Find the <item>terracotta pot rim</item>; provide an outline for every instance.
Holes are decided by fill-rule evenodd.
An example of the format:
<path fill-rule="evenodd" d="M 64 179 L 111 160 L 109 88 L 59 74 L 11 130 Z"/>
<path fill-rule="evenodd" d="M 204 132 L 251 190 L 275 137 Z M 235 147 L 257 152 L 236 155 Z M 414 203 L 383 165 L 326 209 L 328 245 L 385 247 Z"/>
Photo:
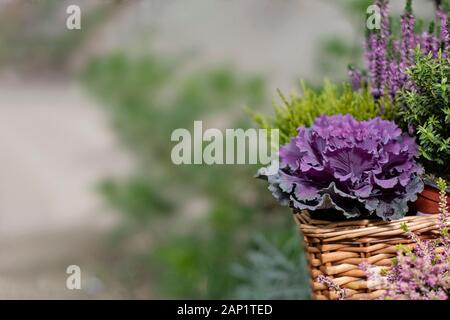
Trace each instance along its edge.
<path fill-rule="evenodd" d="M 430 201 L 435 203 L 439 203 L 440 202 L 435 199 L 430 198 L 429 196 L 422 194 L 424 193 L 419 193 L 421 194 L 418 194 L 418 198 L 420 197 L 422 199 L 426 199 L 424 200 Z"/>
<path fill-rule="evenodd" d="M 437 184 L 433 181 L 427 178 L 423 178 L 423 181 L 425 185 L 426 186 L 430 187 L 434 189 L 439 190 Z M 450 194 L 450 188 L 449 186 L 446 190 L 447 193 Z"/>

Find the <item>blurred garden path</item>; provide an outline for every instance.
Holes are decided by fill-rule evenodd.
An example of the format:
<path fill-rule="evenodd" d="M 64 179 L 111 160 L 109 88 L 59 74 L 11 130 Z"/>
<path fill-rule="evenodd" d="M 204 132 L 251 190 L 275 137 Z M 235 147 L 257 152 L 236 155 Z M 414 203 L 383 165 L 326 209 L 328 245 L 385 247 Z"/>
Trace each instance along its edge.
<path fill-rule="evenodd" d="M 120 291 L 114 287 L 114 283 L 102 281 L 101 268 L 115 262 L 102 260 L 105 255 L 102 251 L 104 235 L 114 223 L 114 216 L 104 210 L 94 189 L 100 178 L 126 170 L 129 160 L 119 148 L 98 107 L 87 100 L 77 87 L 64 81 L 14 81 L 0 80 L 0 260 L 0 299 L 21 298 L 110 298 L 122 297 Z M 80 265 L 82 273 L 82 290 L 66 290 L 66 267 L 72 264 Z"/>

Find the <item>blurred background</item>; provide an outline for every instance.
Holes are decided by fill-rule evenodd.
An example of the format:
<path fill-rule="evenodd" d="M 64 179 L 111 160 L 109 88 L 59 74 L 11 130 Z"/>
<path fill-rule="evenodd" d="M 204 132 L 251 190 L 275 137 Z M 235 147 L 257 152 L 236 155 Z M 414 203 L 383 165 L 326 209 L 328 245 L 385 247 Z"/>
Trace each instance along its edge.
<path fill-rule="evenodd" d="M 0 0 L 0 298 L 63 299 L 241 298 L 308 299 L 309 291 L 300 241 L 289 210 L 278 205 L 261 181 L 253 178 L 258 167 L 241 165 L 213 166 L 174 166 L 170 159 L 172 131 L 177 128 L 192 129 L 194 120 L 204 120 L 204 127 L 224 129 L 255 127 L 244 107 L 270 113 L 277 88 L 287 94 L 298 90 L 300 78 L 319 89 L 325 78 L 338 82 L 346 80 L 348 62 L 361 66 L 366 10 L 371 0 L 244 0 Z M 66 268 L 74 264 L 81 268 L 82 290 L 67 290 L 66 285 Z M 77 4 L 81 10 L 81 30 L 66 29 L 67 6 Z M 431 17 L 434 11 L 431 1 L 416 0 L 413 7 L 422 17 Z M 403 1 L 391 1 L 395 12 L 401 13 Z"/>

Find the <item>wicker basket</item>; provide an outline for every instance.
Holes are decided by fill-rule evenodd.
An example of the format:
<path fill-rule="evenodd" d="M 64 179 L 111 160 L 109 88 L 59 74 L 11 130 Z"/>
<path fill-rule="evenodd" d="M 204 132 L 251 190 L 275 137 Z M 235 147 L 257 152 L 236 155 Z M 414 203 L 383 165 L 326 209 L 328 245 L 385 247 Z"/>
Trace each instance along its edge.
<path fill-rule="evenodd" d="M 402 223 L 407 223 L 409 229 L 415 233 L 422 239 L 433 239 L 439 236 L 439 215 L 425 216 L 412 216 L 390 222 L 375 220 L 359 220 L 336 222 L 312 219 L 307 211 L 295 213 L 295 220 L 303 235 L 310 268 L 313 298 L 321 300 L 338 299 L 337 295 L 333 290 L 329 290 L 324 284 L 317 282 L 316 278 L 322 274 L 329 277 L 346 291 L 346 299 L 357 300 L 361 299 L 372 300 L 381 296 L 385 291 L 376 289 L 368 283 L 366 275 L 358 266 L 361 262 L 366 262 L 372 265 L 390 267 L 392 258 L 396 255 L 396 245 L 400 243 L 411 246 L 411 241 L 400 227 Z"/>

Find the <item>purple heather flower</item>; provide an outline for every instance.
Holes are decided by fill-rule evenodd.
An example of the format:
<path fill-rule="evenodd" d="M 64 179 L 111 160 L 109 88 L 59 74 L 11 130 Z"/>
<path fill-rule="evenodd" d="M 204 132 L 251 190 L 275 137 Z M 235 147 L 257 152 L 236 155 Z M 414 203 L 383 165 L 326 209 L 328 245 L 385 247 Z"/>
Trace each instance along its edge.
<path fill-rule="evenodd" d="M 370 70 L 372 78 L 372 94 L 375 98 L 379 98 L 384 95 L 384 91 L 388 77 L 387 70 L 388 70 L 387 51 L 388 39 L 390 35 L 389 24 L 389 6 L 387 0 L 379 0 L 375 3 L 380 7 L 381 23 L 381 29 L 379 33 L 374 33 L 369 37 L 371 54 L 370 53 L 371 64 L 371 68 Z"/>
<path fill-rule="evenodd" d="M 400 61 L 401 79 L 404 85 L 406 84 L 407 80 L 406 70 L 412 63 L 414 58 L 414 54 L 413 50 L 416 46 L 416 41 L 414 32 L 415 18 L 412 12 L 411 4 L 411 0 L 407 0 L 407 3 L 405 11 L 401 18 L 401 44 Z"/>
<path fill-rule="evenodd" d="M 448 300 L 448 297 L 447 292 L 446 294 L 443 290 L 439 290 L 436 296 L 436 299 L 439 300 Z"/>
<path fill-rule="evenodd" d="M 400 72 L 398 63 L 394 60 L 390 60 L 388 68 L 387 81 L 387 87 L 389 92 L 389 96 L 393 99 L 395 99 L 396 95 L 400 90 L 401 89 L 400 82 Z"/>
<path fill-rule="evenodd" d="M 438 54 L 439 46 L 439 39 L 433 34 L 429 32 L 423 32 L 421 36 L 420 37 L 419 41 L 421 49 L 423 55 L 427 55 L 431 52 L 433 58 L 437 58 Z"/>
<path fill-rule="evenodd" d="M 381 38 L 387 41 L 390 36 L 389 12 L 389 1 L 387 0 L 379 0 L 377 4 L 378 5 L 380 9 L 381 27 Z"/>
<path fill-rule="evenodd" d="M 401 41 L 399 40 L 393 40 L 392 43 L 392 54 L 394 58 L 394 59 L 399 55 L 401 48 Z"/>
<path fill-rule="evenodd" d="M 450 243 L 448 240 L 448 229 L 446 225 L 447 220 L 448 216 L 447 197 L 445 190 L 447 186 L 443 180 L 438 181 L 442 184 L 441 189 L 439 196 L 440 202 L 440 218 L 439 222 L 441 233 L 441 241 L 442 245 L 446 248 L 450 248 Z M 449 256 L 449 252 L 450 250 L 448 250 L 446 255 L 443 257 L 448 258 Z"/>
<path fill-rule="evenodd" d="M 445 28 L 445 40 L 446 46 L 444 47 L 444 51 L 446 55 L 448 55 L 450 51 L 450 16 L 447 16 L 447 22 Z"/>
<path fill-rule="evenodd" d="M 360 70 L 356 69 L 353 67 L 349 67 L 348 73 L 349 75 L 351 85 L 354 91 L 358 91 L 361 87 L 362 83 L 365 82 L 365 79 L 362 74 Z"/>
<path fill-rule="evenodd" d="M 433 274 L 431 274 L 431 276 L 430 274 L 426 280 L 426 282 L 429 286 L 433 287 L 438 283 L 438 279 L 437 275 Z"/>
<path fill-rule="evenodd" d="M 335 291 L 338 295 L 338 299 L 341 300 L 345 299 L 346 293 L 345 294 L 345 289 L 343 289 L 338 285 L 335 284 L 331 278 L 321 275 L 320 274 L 317 278 L 317 281 L 325 285 L 330 289 Z"/>
<path fill-rule="evenodd" d="M 384 95 L 384 88 L 386 83 L 387 77 L 387 67 L 386 42 L 384 39 L 376 37 L 375 47 L 374 52 L 374 69 L 372 74 L 373 78 L 372 89 L 372 93 L 375 98 L 379 98 Z"/>
<path fill-rule="evenodd" d="M 369 35 L 364 43 L 364 55 L 365 63 L 371 75 L 374 69 L 374 59 L 373 50 L 372 46 L 377 42 L 373 39 L 375 35 L 373 34 L 369 34 Z"/>
<path fill-rule="evenodd" d="M 379 51 L 378 35 L 374 33 L 369 35 L 367 48 L 368 46 L 369 50 L 366 55 L 368 62 L 369 71 L 371 78 L 372 93 L 376 98 L 380 95 L 378 91 L 374 92 L 381 87 L 378 71 L 379 54 L 380 50 Z"/>
<path fill-rule="evenodd" d="M 449 32 L 450 34 L 449 21 L 446 12 L 441 8 L 443 7 L 438 7 L 436 14 L 437 14 L 437 19 L 439 20 L 441 28 L 440 38 L 441 44 L 443 51 L 442 53 L 444 58 L 446 57 L 447 53 L 449 50 L 450 45 Z"/>
<path fill-rule="evenodd" d="M 379 288 L 387 291 L 380 299 L 415 300 L 449 300 L 448 293 L 450 289 L 450 262 L 449 258 L 450 248 L 448 244 L 447 222 L 447 199 L 444 191 L 446 187 L 442 179 L 438 184 L 441 190 L 440 205 L 440 227 L 441 235 L 438 240 L 422 240 L 416 235 L 410 231 L 407 231 L 411 240 L 415 245 L 412 251 L 401 250 L 397 253 L 396 262 L 386 275 L 376 272 L 376 268 L 362 264 L 361 269 L 366 272 L 369 280 L 376 281 L 380 284 Z"/>

